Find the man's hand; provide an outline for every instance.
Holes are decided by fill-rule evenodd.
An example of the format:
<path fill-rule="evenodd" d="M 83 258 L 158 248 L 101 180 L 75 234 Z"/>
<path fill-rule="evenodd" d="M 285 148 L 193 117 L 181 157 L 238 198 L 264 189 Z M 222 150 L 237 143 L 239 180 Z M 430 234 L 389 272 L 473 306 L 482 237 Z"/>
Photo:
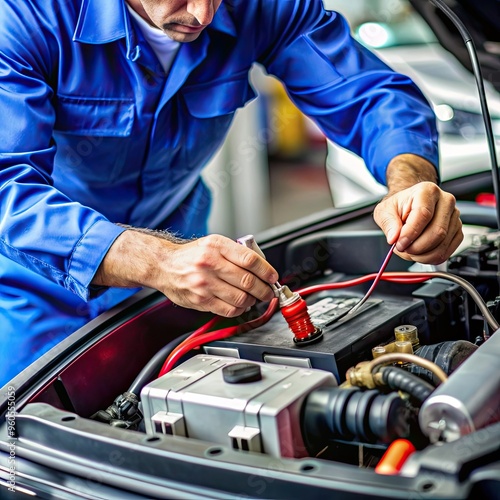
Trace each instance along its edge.
<path fill-rule="evenodd" d="M 144 286 L 156 289 L 163 293 L 173 302 L 180 306 L 203 311 L 208 311 L 226 317 L 234 317 L 241 314 L 258 300 L 267 301 L 272 299 L 274 295 L 269 285 L 278 281 L 278 274 L 274 268 L 254 251 L 227 238 L 219 235 L 212 235 L 195 240 L 179 242 L 169 238 L 165 238 L 131 229 L 124 231 L 116 240 L 103 260 L 92 282 L 97 285 L 127 287 Z"/>
<path fill-rule="evenodd" d="M 423 158 L 413 155 L 401 155 L 392 160 L 387 171 L 388 194 L 376 207 L 374 213 L 375 221 L 386 235 L 389 245 L 397 242 L 396 253 L 404 259 L 427 264 L 441 264 L 458 248 L 463 239 L 462 225 L 454 196 L 440 189 L 436 183 L 437 178 L 435 168 Z"/>

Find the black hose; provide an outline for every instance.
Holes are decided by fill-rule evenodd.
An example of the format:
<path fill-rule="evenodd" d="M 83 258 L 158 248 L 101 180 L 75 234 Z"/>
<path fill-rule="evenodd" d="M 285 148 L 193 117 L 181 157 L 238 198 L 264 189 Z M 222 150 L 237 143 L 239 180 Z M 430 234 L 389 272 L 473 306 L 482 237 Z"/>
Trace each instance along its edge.
<path fill-rule="evenodd" d="M 156 378 L 169 354 L 184 340 L 193 332 L 188 332 L 172 340 L 158 351 L 143 368 L 129 387 L 128 392 L 132 393 L 139 396 L 141 391 L 144 386 Z"/>
<path fill-rule="evenodd" d="M 407 370 L 392 366 L 384 366 L 379 371 L 382 377 L 382 382 L 389 387 L 396 390 L 400 390 L 410 395 L 417 403 L 422 404 L 425 399 L 432 393 L 435 388 L 429 383 L 413 374 L 406 371 Z"/>
<path fill-rule="evenodd" d="M 492 172 L 492 179 L 495 197 L 497 201 L 495 208 L 496 212 L 496 216 L 497 228 L 500 229 L 500 203 L 498 202 L 500 195 L 500 174 L 497 157 L 492 123 L 490 113 L 488 107 L 482 72 L 474 42 L 471 35 L 463 22 L 443 0 L 430 0 L 431 3 L 444 13 L 457 29 L 463 40 L 469 55 L 473 74 L 476 80 L 476 84 L 479 96 L 481 109 L 486 132 L 486 136 Z"/>
<path fill-rule="evenodd" d="M 388 444 L 399 438 L 408 438 L 414 416 L 406 402 L 394 391 L 388 394 L 381 393 L 378 389 L 362 390 L 357 387 L 340 388 L 336 387 L 320 387 L 311 391 L 306 398 L 302 407 L 301 422 L 302 434 L 307 450 L 314 457 L 329 441 L 338 440 L 376 444 Z"/>

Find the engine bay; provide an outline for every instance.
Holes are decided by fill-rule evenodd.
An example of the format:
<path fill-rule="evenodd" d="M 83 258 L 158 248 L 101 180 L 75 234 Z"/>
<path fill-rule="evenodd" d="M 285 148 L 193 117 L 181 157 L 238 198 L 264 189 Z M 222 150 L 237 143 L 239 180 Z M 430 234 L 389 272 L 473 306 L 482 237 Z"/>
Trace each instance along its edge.
<path fill-rule="evenodd" d="M 393 254 L 384 273 L 377 273 L 388 249 L 381 231 L 328 229 L 301 236 L 265 252 L 273 263 L 279 248 L 281 281 L 304 301 L 316 335 L 299 342 L 276 302 L 258 304 L 238 319 L 228 320 L 178 308 L 158 293 L 145 290 L 126 303 L 78 332 L 59 351 L 59 363 L 48 364 L 45 376 L 20 401 L 16 415 L 17 454 L 26 461 L 46 464 L 74 479 L 85 471 L 86 488 L 121 488 L 154 498 L 179 498 L 172 491 L 187 491 L 205 498 L 300 498 L 307 494 L 318 499 L 340 491 L 344 496 L 458 498 L 497 498 L 500 482 L 500 338 L 498 334 L 498 233 L 492 231 L 471 236 L 470 244 L 450 259 L 444 270 L 412 265 Z M 350 314 L 377 277 L 381 279 L 359 309 Z"/>

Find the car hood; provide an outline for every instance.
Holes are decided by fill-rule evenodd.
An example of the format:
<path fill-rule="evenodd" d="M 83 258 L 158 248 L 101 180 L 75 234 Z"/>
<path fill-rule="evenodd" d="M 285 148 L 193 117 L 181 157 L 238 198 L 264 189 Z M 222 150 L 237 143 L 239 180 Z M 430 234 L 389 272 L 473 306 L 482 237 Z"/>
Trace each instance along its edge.
<path fill-rule="evenodd" d="M 445 2 L 461 20 L 471 35 L 478 54 L 478 59 L 482 69 L 483 77 L 493 85 L 496 89 L 500 91 L 500 0 L 455 0 L 451 1 L 445 0 Z M 448 50 L 468 69 L 472 69 L 469 55 L 463 40 L 457 29 L 442 11 L 436 7 L 428 0 L 410 0 L 411 3 L 426 21 L 435 34 L 442 46 Z"/>
<path fill-rule="evenodd" d="M 477 113 L 481 113 L 480 104 L 477 98 L 477 85 L 471 73 L 455 59 L 450 57 L 447 51 L 438 43 L 433 44 L 398 47 L 391 47 L 380 49 L 371 49 L 390 66 L 397 71 L 407 75 L 418 85 L 430 101 L 435 105 L 445 103 L 459 109 Z M 489 110 L 493 118 L 499 119 L 500 115 L 500 94 L 490 85 L 486 81 L 485 88 L 487 93 Z"/>

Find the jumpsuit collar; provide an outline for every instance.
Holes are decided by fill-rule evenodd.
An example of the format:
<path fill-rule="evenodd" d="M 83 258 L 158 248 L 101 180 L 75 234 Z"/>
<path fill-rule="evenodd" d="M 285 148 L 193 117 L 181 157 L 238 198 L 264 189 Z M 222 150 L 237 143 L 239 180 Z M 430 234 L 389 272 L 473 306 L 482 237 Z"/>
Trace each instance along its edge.
<path fill-rule="evenodd" d="M 91 44 L 103 44 L 115 41 L 122 38 L 126 38 L 127 50 L 127 57 L 132 60 L 139 58 L 140 50 L 136 36 L 132 26 L 129 14 L 125 5 L 125 0 L 109 0 L 104 2 L 100 0 L 83 0 L 77 22 L 76 28 L 73 37 L 73 41 Z M 235 26 L 227 8 L 222 2 L 208 29 L 213 29 L 227 34 L 234 37 L 236 33 Z"/>

